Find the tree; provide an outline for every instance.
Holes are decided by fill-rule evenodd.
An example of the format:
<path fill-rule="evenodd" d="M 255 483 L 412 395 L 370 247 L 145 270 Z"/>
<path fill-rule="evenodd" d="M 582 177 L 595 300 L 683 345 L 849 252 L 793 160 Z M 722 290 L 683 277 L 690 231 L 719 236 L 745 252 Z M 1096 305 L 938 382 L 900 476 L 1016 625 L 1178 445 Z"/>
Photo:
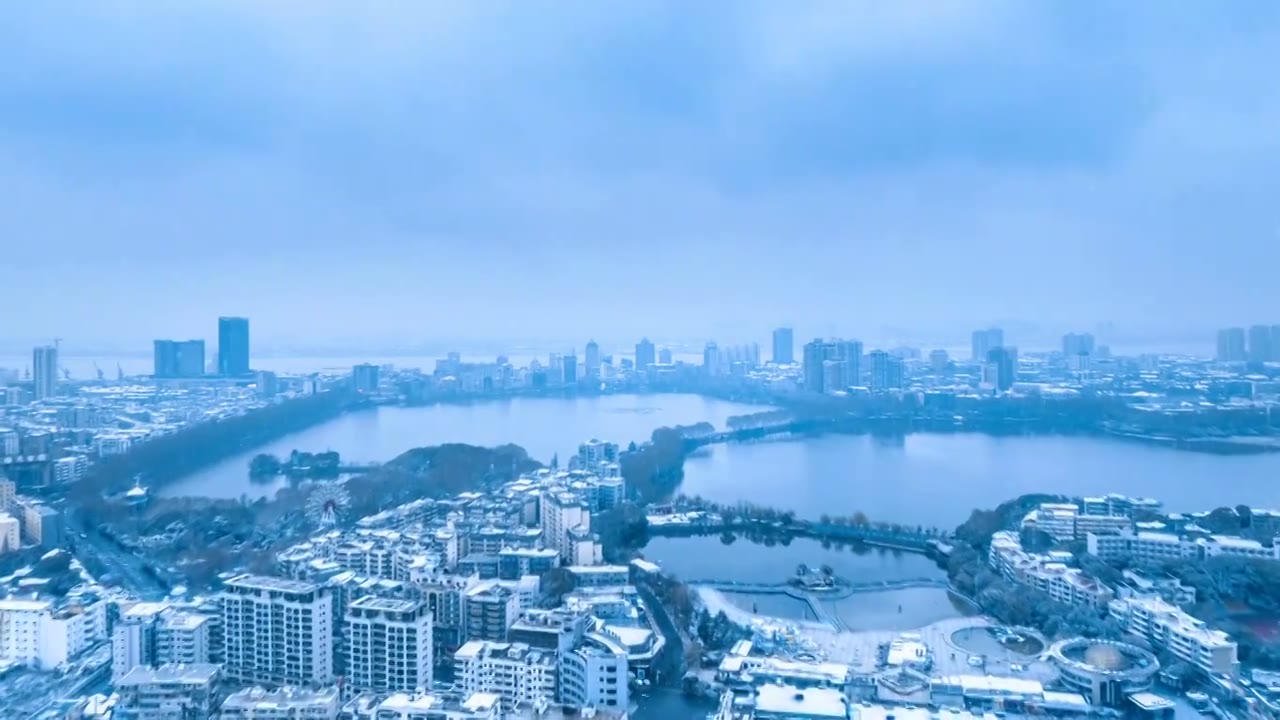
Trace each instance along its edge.
<path fill-rule="evenodd" d="M 869 524 L 869 520 L 866 514 L 861 511 L 856 511 L 850 518 L 849 523 L 856 527 L 865 527 Z"/>

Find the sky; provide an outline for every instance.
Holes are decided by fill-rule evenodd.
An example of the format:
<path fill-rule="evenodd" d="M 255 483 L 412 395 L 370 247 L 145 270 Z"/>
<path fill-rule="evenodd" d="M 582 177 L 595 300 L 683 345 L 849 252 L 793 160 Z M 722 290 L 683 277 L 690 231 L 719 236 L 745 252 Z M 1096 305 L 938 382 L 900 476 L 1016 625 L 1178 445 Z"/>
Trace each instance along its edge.
<path fill-rule="evenodd" d="M 249 315 L 257 347 L 398 347 L 441 341 L 668 338 L 766 341 L 769 327 L 792 324 L 799 338 L 826 335 L 962 342 L 973 328 L 998 322 L 1031 339 L 1109 324 L 1124 339 L 1210 341 L 1215 326 L 1280 322 L 1280 82 L 1280 3 L 1267 1 L 747 0 L 694 2 L 566 0 L 383 2 L 204 0 L 17 4 L 0 24 L 0 275 L 0 346 L 25 347 L 57 336 L 80 347 L 139 347 L 158 337 L 216 337 L 217 315 Z"/>

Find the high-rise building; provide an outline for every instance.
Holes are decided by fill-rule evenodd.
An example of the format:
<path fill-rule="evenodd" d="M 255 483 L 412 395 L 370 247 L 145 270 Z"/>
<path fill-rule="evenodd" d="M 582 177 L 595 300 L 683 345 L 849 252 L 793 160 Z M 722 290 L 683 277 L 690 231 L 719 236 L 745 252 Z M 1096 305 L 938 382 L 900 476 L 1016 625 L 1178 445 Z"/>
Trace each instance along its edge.
<path fill-rule="evenodd" d="M 52 397 L 56 394 L 58 382 L 58 349 L 54 346 L 40 346 L 33 349 L 33 367 L 32 372 L 34 397 L 37 401 Z"/>
<path fill-rule="evenodd" d="M 380 370 L 379 366 L 365 363 L 354 366 L 352 372 L 353 387 L 356 392 L 362 394 L 372 394 L 378 392 L 380 381 Z"/>
<path fill-rule="evenodd" d="M 984 363 L 990 349 L 1004 346 L 1004 336 L 1002 328 L 992 328 L 973 331 L 971 340 L 972 348 L 972 361 L 979 363 Z"/>
<path fill-rule="evenodd" d="M 1216 359 L 1225 362 L 1241 362 L 1247 360 L 1246 341 L 1246 331 L 1240 327 L 1219 329 L 1217 336 L 1217 348 Z"/>
<path fill-rule="evenodd" d="M 703 373 L 709 376 L 714 376 L 720 374 L 721 364 L 720 352 L 717 343 L 713 342 L 709 342 L 704 346 L 703 363 Z"/>
<path fill-rule="evenodd" d="M 1000 347 L 989 349 L 983 375 L 983 381 L 1001 392 L 1009 390 L 1014 383 L 1016 370 L 1014 356 L 1010 348 Z"/>
<path fill-rule="evenodd" d="M 577 383 L 578 367 L 578 362 L 575 354 L 571 353 L 562 358 L 562 375 L 564 384 L 569 385 L 573 385 Z"/>
<path fill-rule="evenodd" d="M 588 379 L 600 377 L 600 368 L 601 364 L 599 348 L 598 344 L 592 339 L 586 344 L 585 351 L 585 374 Z"/>
<path fill-rule="evenodd" d="M 772 360 L 774 364 L 790 364 L 794 362 L 794 336 L 792 328 L 782 327 L 774 330 L 772 336 Z"/>
<path fill-rule="evenodd" d="M 844 382 L 846 386 L 860 386 L 863 372 L 862 364 L 863 352 L 863 346 L 862 342 L 855 340 L 836 342 L 836 358 L 844 363 Z"/>
<path fill-rule="evenodd" d="M 1062 338 L 1062 354 L 1068 358 L 1076 356 L 1092 356 L 1095 352 L 1095 338 L 1093 334 L 1089 333 L 1067 333 Z"/>
<path fill-rule="evenodd" d="M 347 683 L 354 692 L 390 693 L 395 692 L 413 692 L 418 689 L 430 689 L 432 684 L 432 614 L 423 600 L 383 598 L 370 595 L 347 604 L 345 619 L 345 631 Z"/>
<path fill-rule="evenodd" d="M 673 364 L 673 353 L 671 349 L 667 347 L 659 348 L 658 355 L 658 363 L 664 365 L 669 365 Z"/>
<path fill-rule="evenodd" d="M 868 354 L 870 367 L 870 389 L 874 392 L 881 392 L 901 388 L 903 384 L 903 361 L 882 350 L 874 350 Z"/>
<path fill-rule="evenodd" d="M 823 384 L 824 392 L 831 394 L 844 391 L 851 385 L 846 378 L 847 365 L 843 360 L 835 359 L 823 361 Z"/>
<path fill-rule="evenodd" d="M 936 373 L 942 373 L 946 371 L 950 364 L 950 360 L 948 352 L 943 349 L 935 349 L 929 353 L 929 360 L 932 370 Z"/>
<path fill-rule="evenodd" d="M 229 679 L 240 683 L 272 686 L 329 684 L 333 681 L 334 597 L 330 588 L 320 584 L 281 578 L 244 574 L 227 581 L 219 597 L 222 613 L 224 668 Z"/>
<path fill-rule="evenodd" d="M 1273 350 L 1271 340 L 1271 327 L 1267 325 L 1254 325 L 1249 329 L 1248 340 L 1248 361 L 1256 363 L 1268 362 L 1273 359 Z"/>
<path fill-rule="evenodd" d="M 157 378 L 191 378 L 205 375 L 205 345 L 203 340 L 176 341 L 172 340 L 154 340 L 153 376 Z"/>
<path fill-rule="evenodd" d="M 151 666 L 157 664 L 156 639 L 156 629 L 160 616 L 169 607 L 167 603 L 137 603 L 121 613 L 112 630 L 112 679 L 119 679 L 135 668 L 141 666 Z"/>
<path fill-rule="evenodd" d="M 818 393 L 824 392 L 825 378 L 824 363 L 828 359 L 827 354 L 828 345 L 822 339 L 815 339 L 803 346 L 803 382 L 805 390 Z"/>
<path fill-rule="evenodd" d="M 247 374 L 250 369 L 250 335 L 248 318 L 240 317 L 220 317 L 218 325 L 218 366 L 219 374 L 225 376 L 239 376 Z"/>
<path fill-rule="evenodd" d="M 646 371 L 655 364 L 656 358 L 655 345 L 647 338 L 643 338 L 635 347 L 635 369 L 642 372 Z"/>

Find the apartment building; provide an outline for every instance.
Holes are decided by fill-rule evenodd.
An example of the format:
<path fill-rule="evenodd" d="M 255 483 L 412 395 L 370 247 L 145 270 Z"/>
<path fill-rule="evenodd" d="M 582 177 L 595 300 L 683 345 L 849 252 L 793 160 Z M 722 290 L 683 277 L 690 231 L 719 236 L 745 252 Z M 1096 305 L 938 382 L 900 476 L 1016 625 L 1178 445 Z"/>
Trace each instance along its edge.
<path fill-rule="evenodd" d="M 352 691 L 381 693 L 410 692 L 431 687 L 433 667 L 432 656 L 432 615 L 425 602 L 418 600 L 382 598 L 370 596 L 358 599 L 347 606 L 345 617 L 345 643 L 347 682 Z"/>
<path fill-rule="evenodd" d="M 1117 533 L 1132 529 L 1133 523 L 1127 516 L 1117 515 L 1082 513 L 1078 505 L 1070 503 L 1044 503 L 1026 515 L 1022 521 L 1023 529 L 1032 528 L 1045 532 L 1059 542 L 1067 542 L 1085 537 L 1089 533 L 1104 534 Z"/>
<path fill-rule="evenodd" d="M 559 655 L 559 701 L 571 707 L 619 710 L 625 710 L 628 706 L 628 670 L 627 651 L 612 638 L 594 632 L 583 637 L 582 641 L 572 649 Z"/>
<path fill-rule="evenodd" d="M 989 553 L 989 564 L 1008 581 L 1034 588 L 1049 595 L 1055 601 L 1070 605 L 1085 605 L 1093 607 L 1104 607 L 1113 597 L 1112 591 L 1094 578 L 1076 568 L 1071 568 L 1053 556 L 1028 553 L 1022 549 L 1017 533 L 1002 531 L 993 535 Z"/>
<path fill-rule="evenodd" d="M 581 534 L 590 532 L 590 510 L 586 502 L 576 495 L 568 492 L 550 492 L 542 497 L 540 505 L 541 525 L 543 540 L 547 547 L 557 550 L 565 564 L 592 564 L 575 562 L 574 543 L 570 540 L 570 531 L 577 530 Z"/>
<path fill-rule="evenodd" d="M 501 698 L 491 693 L 478 693 L 467 695 L 415 693 L 396 693 L 380 699 L 381 696 L 363 695 L 354 699 L 343 708 L 342 715 L 343 720 L 502 720 Z"/>
<path fill-rule="evenodd" d="M 508 630 L 518 617 L 520 612 L 520 603 L 517 594 L 493 581 L 472 586 L 463 596 L 463 618 L 464 622 L 463 637 L 467 640 L 482 640 L 501 642 L 506 640 Z"/>
<path fill-rule="evenodd" d="M 1167 651 L 1188 663 L 1208 673 L 1233 675 L 1238 671 L 1237 645 L 1226 633 L 1208 628 L 1206 624 L 1157 596 L 1139 596 L 1112 601 L 1109 606 L 1109 614 L 1131 634 L 1147 639 L 1156 647 Z"/>
<path fill-rule="evenodd" d="M 159 664 L 156 651 L 156 627 L 161 614 L 169 608 L 169 603 L 160 603 L 140 602 L 122 610 L 112 630 L 112 680 L 118 680 L 137 667 L 148 667 Z"/>
<path fill-rule="evenodd" d="M 219 598 L 221 604 L 224 639 L 224 668 L 227 678 L 240 683 L 273 686 L 325 684 L 333 681 L 334 598 L 331 589 L 317 583 L 245 574 L 227 581 Z"/>
<path fill-rule="evenodd" d="M 1104 560 L 1128 559 L 1143 562 L 1159 562 L 1180 559 L 1203 560 L 1214 557 L 1236 557 L 1263 560 L 1280 560 L 1280 543 L 1265 545 L 1255 540 L 1233 536 L 1213 535 L 1198 537 L 1148 531 L 1129 531 L 1113 535 L 1090 533 L 1087 537 L 1087 552 Z"/>
<path fill-rule="evenodd" d="M 91 646 L 106 639 L 106 603 L 95 596 L 57 600 L 23 599 L 0 599 L 0 660 L 9 660 L 41 670 L 53 669 L 78 655 Z"/>
<path fill-rule="evenodd" d="M 155 667 L 136 666 L 112 683 L 118 698 L 112 714 L 113 720 L 173 720 L 177 718 L 210 718 L 217 709 L 221 700 L 219 688 L 220 670 L 216 664 L 167 664 Z"/>
<path fill-rule="evenodd" d="M 229 695 L 223 703 L 220 716 L 220 720 L 337 720 L 342 707 L 339 690 L 335 685 L 317 690 L 287 687 L 271 691 L 258 687 L 249 688 Z"/>
<path fill-rule="evenodd" d="M 202 664 L 211 662 L 211 635 L 213 623 L 209 616 L 200 613 L 171 609 L 161 614 L 155 629 L 156 662 L 160 664 Z"/>
<path fill-rule="evenodd" d="M 5 511 L 4 507 L 0 504 L 0 554 L 17 551 L 21 548 L 21 542 L 20 523 L 17 518 Z"/>
<path fill-rule="evenodd" d="M 525 708 L 540 711 L 550 706 L 556 695 L 557 669 L 556 658 L 553 653 L 534 649 L 522 644 L 471 641 L 462 646 L 454 655 L 456 680 L 466 694 L 489 693 L 499 696 L 505 709 Z"/>
<path fill-rule="evenodd" d="M 1131 497 L 1115 493 L 1102 496 L 1088 497 L 1082 498 L 1082 509 L 1084 514 L 1099 516 L 1121 516 L 1134 519 L 1140 514 L 1150 514 L 1157 515 L 1162 512 L 1162 503 L 1156 499 L 1137 497 Z"/>

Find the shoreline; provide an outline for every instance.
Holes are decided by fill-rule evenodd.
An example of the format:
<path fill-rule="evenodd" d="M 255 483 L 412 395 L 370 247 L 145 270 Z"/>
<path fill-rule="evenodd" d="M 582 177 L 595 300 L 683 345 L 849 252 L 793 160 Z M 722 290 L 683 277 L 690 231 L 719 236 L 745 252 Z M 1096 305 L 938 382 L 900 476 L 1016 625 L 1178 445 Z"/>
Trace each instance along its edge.
<path fill-rule="evenodd" d="M 827 435 L 844 435 L 898 438 L 927 434 L 976 434 L 991 437 L 1088 437 L 1210 455 L 1250 455 L 1280 452 L 1280 437 L 1264 436 L 1177 438 L 1099 428 L 1083 428 L 1078 431 L 1039 430 L 1022 423 L 1005 427 L 979 427 L 963 421 L 932 422 L 928 419 L 858 418 L 850 425 L 774 435 L 778 441 L 792 441 Z M 738 395 L 687 389 L 673 388 L 652 390 L 629 390 L 616 392 L 540 391 L 457 397 L 439 397 L 416 403 L 391 402 L 377 403 L 366 401 L 344 403 L 334 411 L 318 413 L 276 432 L 257 433 L 251 438 L 238 438 L 214 457 L 191 462 L 177 474 L 149 478 L 153 489 L 159 489 L 182 480 L 239 454 L 259 450 L 285 437 L 312 429 L 351 413 L 375 411 L 382 407 L 427 408 L 439 405 L 463 406 L 505 402 L 521 399 L 569 399 L 624 395 L 647 397 L 672 394 L 697 396 L 705 399 L 766 405 L 785 411 L 785 399 Z M 715 444 L 746 444 L 770 439 L 766 437 L 723 440 Z M 261 408 L 241 417 L 248 418 L 271 408 Z M 168 437 L 175 441 L 184 441 L 183 433 Z M 197 425 L 186 432 L 194 432 L 202 426 Z M 634 438 L 639 445 L 647 438 Z M 378 458 L 383 463 L 391 458 Z M 149 443 L 138 447 L 143 451 Z"/>

